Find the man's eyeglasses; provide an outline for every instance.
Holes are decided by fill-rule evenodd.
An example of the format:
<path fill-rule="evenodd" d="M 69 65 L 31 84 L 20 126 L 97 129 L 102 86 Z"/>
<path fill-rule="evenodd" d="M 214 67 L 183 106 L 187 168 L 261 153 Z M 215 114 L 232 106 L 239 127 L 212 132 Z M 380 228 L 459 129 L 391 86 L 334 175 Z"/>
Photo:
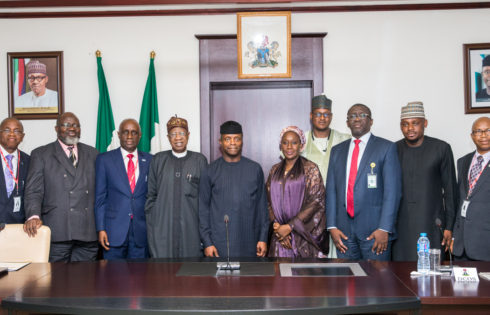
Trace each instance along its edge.
<path fill-rule="evenodd" d="M 364 120 L 362 119 L 366 119 L 370 117 L 370 115 L 366 113 L 361 113 L 357 114 L 358 113 L 354 114 L 351 114 L 347 116 L 347 119 L 352 121 L 353 120 L 357 119 L 358 118 Z"/>
<path fill-rule="evenodd" d="M 312 115 L 316 118 L 319 118 L 324 117 L 326 119 L 331 116 L 331 113 L 315 113 Z"/>
<path fill-rule="evenodd" d="M 80 124 L 74 123 L 73 124 L 69 123 L 63 123 L 59 125 L 60 127 L 69 128 L 73 128 L 77 129 L 81 127 Z"/>
<path fill-rule="evenodd" d="M 18 129 L 16 129 L 12 130 L 8 128 L 5 129 L 1 130 L 0 131 L 0 132 L 9 134 L 9 133 L 13 132 L 16 135 L 22 135 L 23 133 L 24 132 Z"/>
<path fill-rule="evenodd" d="M 31 82 L 35 82 L 33 81 L 39 82 L 46 78 L 46 76 L 29 76 L 28 79 Z"/>
<path fill-rule="evenodd" d="M 490 128 L 485 130 L 476 129 L 478 130 L 474 130 L 473 129 L 472 134 L 479 137 L 483 135 L 484 133 L 486 136 L 490 136 Z"/>
<path fill-rule="evenodd" d="M 180 132 L 174 132 L 169 134 L 170 138 L 176 138 L 178 136 L 184 137 L 188 134 L 187 133 L 182 131 Z"/>
<path fill-rule="evenodd" d="M 484 71 L 481 72 L 486 75 L 490 75 L 490 70 L 486 70 Z"/>
<path fill-rule="evenodd" d="M 139 131 L 133 130 L 131 131 L 127 130 L 123 130 L 121 134 L 126 137 L 129 136 L 130 133 L 132 137 L 137 137 L 139 135 Z"/>

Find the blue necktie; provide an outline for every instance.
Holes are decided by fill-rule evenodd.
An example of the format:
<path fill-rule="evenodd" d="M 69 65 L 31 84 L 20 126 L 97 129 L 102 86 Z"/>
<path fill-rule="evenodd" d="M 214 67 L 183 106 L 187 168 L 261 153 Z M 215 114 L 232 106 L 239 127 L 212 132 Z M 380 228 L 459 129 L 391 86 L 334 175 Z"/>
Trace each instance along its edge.
<path fill-rule="evenodd" d="M 10 154 L 6 156 L 7 162 L 8 167 L 5 167 L 4 171 L 6 186 L 7 193 L 9 198 L 14 189 L 15 185 L 14 179 L 12 175 L 11 170 L 13 173 L 13 167 L 12 163 L 13 155 Z"/>

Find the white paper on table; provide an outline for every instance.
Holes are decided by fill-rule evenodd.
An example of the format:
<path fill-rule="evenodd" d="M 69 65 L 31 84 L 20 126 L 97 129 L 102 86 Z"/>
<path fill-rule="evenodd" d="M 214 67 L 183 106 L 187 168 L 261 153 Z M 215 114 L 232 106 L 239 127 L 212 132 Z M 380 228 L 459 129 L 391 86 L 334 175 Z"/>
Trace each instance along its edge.
<path fill-rule="evenodd" d="M 13 271 L 17 271 L 31 263 L 29 262 L 18 262 L 14 263 L 8 262 L 0 262 L 0 268 L 7 268 L 9 272 Z"/>

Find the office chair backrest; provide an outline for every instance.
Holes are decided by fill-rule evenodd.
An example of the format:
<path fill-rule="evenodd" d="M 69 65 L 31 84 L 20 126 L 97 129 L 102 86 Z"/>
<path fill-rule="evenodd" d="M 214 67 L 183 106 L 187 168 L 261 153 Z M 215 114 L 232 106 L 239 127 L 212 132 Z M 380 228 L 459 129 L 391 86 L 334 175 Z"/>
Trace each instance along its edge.
<path fill-rule="evenodd" d="M 0 262 L 48 262 L 49 258 L 51 232 L 50 228 L 46 226 L 39 228 L 35 237 L 30 237 L 23 231 L 23 224 L 6 224 L 4 230 L 0 231 Z"/>

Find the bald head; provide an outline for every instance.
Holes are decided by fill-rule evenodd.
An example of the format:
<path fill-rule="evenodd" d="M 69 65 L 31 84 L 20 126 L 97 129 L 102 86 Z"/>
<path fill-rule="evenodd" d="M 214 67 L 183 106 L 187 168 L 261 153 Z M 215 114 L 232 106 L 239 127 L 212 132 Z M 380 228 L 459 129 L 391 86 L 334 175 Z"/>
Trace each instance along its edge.
<path fill-rule="evenodd" d="M 486 154 L 484 153 L 490 152 L 490 117 L 480 117 L 473 123 L 471 136 L 473 141 L 476 146 L 477 151 L 481 154 Z"/>
<path fill-rule="evenodd" d="M 138 123 L 135 119 L 126 119 L 122 121 L 119 127 L 118 135 L 120 142 L 121 147 L 128 152 L 132 153 L 136 150 L 138 145 L 141 138 L 141 131 L 140 127 Z"/>
<path fill-rule="evenodd" d="M 16 124 L 21 128 L 19 128 L 23 133 L 23 125 L 21 122 L 21 121 L 14 117 L 9 117 L 2 120 L 2 122 L 0 124 L 0 129 L 2 130 L 6 128 L 4 128 L 7 124 L 12 123 Z"/>
<path fill-rule="evenodd" d="M 24 137 L 24 131 L 22 123 L 18 119 L 10 117 L 3 120 L 0 125 L 0 144 L 7 152 L 12 153 L 17 150 L 18 146 L 22 141 Z"/>

